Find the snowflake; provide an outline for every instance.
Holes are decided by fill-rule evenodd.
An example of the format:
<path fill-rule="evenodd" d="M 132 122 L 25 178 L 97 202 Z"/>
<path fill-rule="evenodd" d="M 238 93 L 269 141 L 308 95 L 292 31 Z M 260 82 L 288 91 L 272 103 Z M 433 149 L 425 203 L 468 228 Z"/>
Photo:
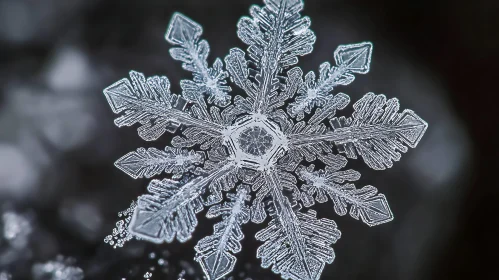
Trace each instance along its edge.
<path fill-rule="evenodd" d="M 156 76 L 146 79 L 142 73 L 130 71 L 130 80 L 125 78 L 105 89 L 104 93 L 114 113 L 121 115 L 114 121 L 117 127 L 138 125 L 138 135 L 146 141 L 154 141 L 167 132 L 176 134 L 171 146 L 162 150 L 141 148 L 122 157 L 114 164 L 133 178 L 150 178 L 165 172 L 172 175 L 172 179 L 152 180 L 148 187 L 149 194 L 140 196 L 128 226 L 129 233 L 135 237 L 157 243 L 189 240 L 198 223 L 196 214 L 208 207 L 207 218 L 221 217 L 221 221 L 215 225 L 213 235 L 201 239 L 195 247 L 196 257 L 208 279 L 220 279 L 232 271 L 244 237 L 241 227 L 250 221 L 258 224 L 270 219 L 268 226 L 256 234 L 256 239 L 264 243 L 256 250 L 264 268 L 270 268 L 284 279 L 319 279 L 324 266 L 333 262 L 335 255 L 331 245 L 341 237 L 334 220 L 318 219 L 315 210 L 301 210 L 330 199 L 338 216 L 349 213 L 352 217 L 372 226 L 392 221 L 393 216 L 385 197 L 372 186 L 356 188 L 354 183 L 361 175 L 355 170 L 344 170 L 348 159 L 361 157 L 368 166 L 377 170 L 389 168 L 411 147 L 416 147 L 427 128 L 427 123 L 410 110 L 399 111 L 399 101 L 369 92 L 353 105 L 354 111 L 352 117 L 336 117 L 336 112 L 346 107 L 351 99 L 344 93 L 331 94 L 334 88 L 352 83 L 356 75 L 369 73 L 373 45 L 369 42 L 339 46 L 334 54 L 335 66 L 327 62 L 320 65 L 318 77 L 312 71 L 304 76 L 300 68 L 292 66 L 298 63 L 298 57 L 312 52 L 316 37 L 310 29 L 311 19 L 299 15 L 304 5 L 302 0 L 264 0 L 265 7 L 252 6 L 250 10 L 251 17 L 243 17 L 238 24 L 238 35 L 249 47 L 247 51 L 235 48 L 222 60 L 217 58 L 211 68 L 208 62 L 209 44 L 201 39 L 202 27 L 182 14 L 174 14 L 165 39 L 174 46 L 170 51 L 171 56 L 182 63 L 184 69 L 193 73 L 193 80 L 181 80 L 182 95 L 172 94 L 168 78 Z M 232 84 L 245 91 L 245 95 L 230 96 L 232 89 L 228 84 L 229 77 Z M 313 164 L 319 162 L 326 167 L 318 171 Z"/>

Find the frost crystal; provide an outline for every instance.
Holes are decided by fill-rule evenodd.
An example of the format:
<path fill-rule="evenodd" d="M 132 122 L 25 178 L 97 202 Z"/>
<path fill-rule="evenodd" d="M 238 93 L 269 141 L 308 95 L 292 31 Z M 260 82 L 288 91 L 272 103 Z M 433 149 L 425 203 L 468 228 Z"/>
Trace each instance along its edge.
<path fill-rule="evenodd" d="M 410 110 L 399 111 L 399 101 L 369 92 L 353 105 L 354 111 L 352 117 L 336 117 L 336 113 L 348 105 L 350 98 L 344 93 L 332 94 L 333 89 L 353 83 L 356 74 L 369 73 L 373 47 L 370 42 L 339 46 L 334 53 L 335 66 L 326 61 L 319 68 L 318 74 L 311 72 L 304 76 L 301 69 L 292 65 L 298 64 L 298 58 L 312 52 L 316 37 L 310 29 L 311 19 L 299 15 L 304 6 L 302 0 L 264 0 L 265 7 L 252 6 L 250 10 L 251 17 L 243 17 L 238 24 L 238 35 L 249 47 L 247 52 L 234 47 L 223 61 L 217 58 L 211 66 L 208 62 L 209 44 L 201 39 L 202 27 L 182 14 L 175 14 L 167 31 L 166 40 L 175 46 L 169 51 L 173 58 L 181 62 L 184 69 L 193 73 L 193 79 L 181 81 L 182 94 L 171 93 L 169 79 L 157 76 L 148 78 L 135 71 L 130 72 L 130 79 L 122 79 L 103 91 L 113 111 L 120 115 L 115 122 L 118 127 L 138 125 L 138 135 L 146 141 L 154 141 L 167 132 L 176 133 L 171 146 L 163 150 L 141 148 L 124 156 L 115 165 L 133 178 L 152 177 L 165 172 L 172 175 L 172 179 L 152 180 L 148 187 L 149 194 L 140 196 L 131 218 L 119 224 L 115 234 L 106 238 L 107 242 L 131 236 L 157 243 L 189 240 L 198 223 L 196 214 L 209 207 L 207 217 L 222 219 L 214 227 L 213 235 L 201 239 L 195 247 L 196 257 L 208 279 L 220 279 L 231 272 L 236 262 L 236 254 L 241 251 L 242 228 L 247 222 L 261 223 L 269 219 L 268 226 L 256 234 L 256 239 L 263 242 L 257 252 L 263 267 L 270 268 L 284 279 L 305 280 L 319 279 L 324 266 L 333 262 L 335 255 L 331 245 L 339 239 L 341 234 L 333 220 L 319 219 L 315 211 L 301 209 L 330 200 L 337 214 L 350 216 L 372 226 L 392 221 L 393 216 L 385 197 L 372 186 L 357 187 L 353 184 L 361 177 L 357 171 L 344 169 L 349 159 L 361 157 L 368 166 L 377 170 L 389 168 L 406 152 L 417 145 L 427 128 L 427 123 Z M 245 92 L 244 96 L 232 95 L 228 80 Z M 314 163 L 321 162 L 326 168 L 317 170 Z M 129 222 L 128 232 L 124 234 L 123 225 Z"/>
<path fill-rule="evenodd" d="M 131 215 L 136 208 L 136 204 L 133 200 L 130 207 L 125 210 L 118 213 L 119 217 L 125 218 L 117 222 L 112 234 L 105 237 L 104 242 L 107 243 L 115 248 L 119 247 L 123 247 L 125 243 L 133 239 L 134 237 L 128 230 L 127 228 L 131 220 Z"/>

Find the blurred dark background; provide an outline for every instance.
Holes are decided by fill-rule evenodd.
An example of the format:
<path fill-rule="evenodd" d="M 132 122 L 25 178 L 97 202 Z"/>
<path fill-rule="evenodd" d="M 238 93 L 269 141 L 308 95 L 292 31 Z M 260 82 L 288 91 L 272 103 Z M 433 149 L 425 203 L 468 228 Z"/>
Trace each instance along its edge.
<path fill-rule="evenodd" d="M 199 215 L 200 224 L 192 240 L 186 243 L 156 246 L 132 240 L 123 248 L 114 249 L 103 241 L 120 218 L 116 215 L 146 190 L 147 180 L 133 180 L 113 167 L 113 162 L 124 154 L 141 146 L 164 147 L 171 140 L 166 137 L 155 143 L 143 143 L 133 129 L 119 129 L 113 126 L 113 116 L 102 94 L 102 89 L 127 75 L 131 69 L 150 75 L 167 75 L 178 93 L 180 79 L 191 77 L 168 54 L 169 45 L 163 39 L 171 14 L 179 10 L 204 26 L 204 36 L 211 44 L 210 61 L 226 55 L 232 46 L 246 48 L 236 37 L 236 23 L 257 0 L 0 0 L 0 279 L 43 279 L 76 280 L 84 273 L 86 279 L 202 279 L 201 271 L 194 261 L 193 247 L 202 236 L 211 233 L 213 222 Z M 312 18 L 312 27 L 318 37 L 314 53 L 301 59 L 300 64 L 305 71 L 314 70 L 324 61 L 333 62 L 333 52 L 339 44 L 372 41 L 375 45 L 371 73 L 356 78 L 352 86 L 336 89 L 350 95 L 353 102 L 369 91 L 399 98 L 403 108 L 413 109 L 429 123 L 429 129 L 417 148 L 410 151 L 389 171 L 373 171 L 360 164 L 357 169 L 363 173 L 362 183 L 375 185 L 389 200 L 396 219 L 391 223 L 372 228 L 352 219 L 333 215 L 330 205 L 320 205 L 319 216 L 334 218 L 343 235 L 335 247 L 337 259 L 325 268 L 322 279 L 480 279 L 498 279 L 492 274 L 499 264 L 497 218 L 498 193 L 497 182 L 497 93 L 499 37 L 498 1 L 308 0 L 304 13 Z M 260 269 L 255 254 L 258 243 L 251 237 L 261 227 L 248 225 L 244 229 L 247 237 L 232 279 L 279 279 L 271 271 Z"/>

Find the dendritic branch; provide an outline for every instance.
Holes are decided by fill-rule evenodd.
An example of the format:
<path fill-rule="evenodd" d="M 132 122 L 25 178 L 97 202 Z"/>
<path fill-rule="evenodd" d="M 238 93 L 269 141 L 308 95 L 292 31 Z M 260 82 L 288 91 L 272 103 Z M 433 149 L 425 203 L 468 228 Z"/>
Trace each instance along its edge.
<path fill-rule="evenodd" d="M 301 198 L 305 206 L 309 207 L 314 204 L 314 194 L 316 202 L 323 203 L 327 201 L 329 196 L 333 202 L 335 211 L 338 215 L 342 216 L 346 215 L 348 209 L 348 205 L 351 205 L 350 210 L 350 215 L 356 219 L 360 219 L 369 226 L 373 226 L 385 223 L 393 220 L 393 216 L 385 196 L 378 193 L 376 188 L 372 186 L 367 186 L 360 189 L 356 189 L 354 184 L 350 183 L 343 183 L 346 181 L 357 181 L 361 174 L 353 170 L 339 171 L 346 163 L 346 159 L 340 160 L 341 164 L 334 167 L 328 167 L 324 170 L 314 171 L 314 165 L 308 167 L 300 166 L 297 171 L 298 176 L 307 183 L 302 187 L 303 191 Z"/>
<path fill-rule="evenodd" d="M 317 112 L 312 117 L 309 122 L 313 124 L 317 124 L 329 117 L 334 116 L 336 109 L 342 109 L 349 103 L 349 97 L 342 93 L 341 101 L 329 93 L 335 88 L 340 85 L 347 85 L 353 82 L 355 78 L 354 74 L 365 74 L 369 72 L 372 54 L 372 44 L 369 42 L 339 46 L 335 52 L 334 56 L 337 66 L 332 66 L 327 62 L 321 65 L 319 71 L 320 75 L 317 82 L 315 72 L 310 72 L 305 76 L 305 81 L 296 98 L 296 101 L 290 104 L 287 109 L 289 114 L 299 120 L 304 118 L 305 113 L 310 114 L 315 107 L 318 107 Z"/>
<path fill-rule="evenodd" d="M 169 147 L 165 147 L 164 151 L 153 148 L 146 149 L 140 148 L 133 152 L 127 154 L 115 162 L 115 166 L 135 179 L 145 177 L 150 178 L 163 172 L 172 173 L 174 179 L 178 179 L 186 172 L 190 171 L 197 165 L 203 164 L 205 156 L 203 152 L 197 152 L 181 149 Z"/>
<path fill-rule="evenodd" d="M 175 59 L 183 62 L 183 68 L 188 71 L 193 72 L 193 80 L 184 80 L 180 83 L 183 90 L 183 96 L 189 100 L 196 102 L 203 112 L 204 118 L 209 118 L 209 116 L 203 94 L 208 95 L 208 102 L 224 107 L 230 103 L 231 96 L 228 94 L 231 90 L 226 81 L 228 73 L 223 70 L 223 62 L 218 58 L 211 69 L 208 65 L 207 59 L 210 49 L 208 42 L 204 40 L 199 41 L 203 30 L 201 26 L 187 17 L 177 12 L 173 17 L 165 37 L 168 42 L 179 47 L 173 48 L 170 51 L 171 56 Z"/>
<path fill-rule="evenodd" d="M 248 186 L 242 185 L 238 189 L 236 194 L 227 194 L 229 202 L 211 207 L 207 215 L 208 218 L 212 218 L 222 216 L 223 220 L 214 226 L 214 235 L 203 238 L 199 241 L 195 248 L 197 252 L 196 259 L 201 265 L 209 280 L 218 280 L 232 271 L 237 259 L 233 254 L 235 254 L 241 251 L 240 241 L 245 237 L 241 230 L 241 226 L 249 221 L 250 215 L 249 207 L 244 204 L 250 199 L 250 190 Z"/>
<path fill-rule="evenodd" d="M 411 110 L 405 110 L 401 113 L 398 113 L 399 107 L 399 103 L 397 99 L 391 99 L 387 101 L 385 95 L 376 95 L 370 92 L 357 102 L 354 106 L 355 111 L 352 118 L 336 118 L 331 121 L 334 130 L 323 134 L 303 134 L 289 135 L 290 145 L 298 147 L 304 145 L 321 142 L 334 142 L 340 152 L 345 154 L 348 158 L 356 158 L 357 154 L 361 155 L 368 166 L 374 169 L 380 170 L 391 167 L 394 161 L 400 160 L 401 155 L 398 151 L 405 153 L 408 147 L 415 148 L 427 129 L 428 124 Z"/>
<path fill-rule="evenodd" d="M 236 167 L 231 163 L 228 163 L 221 168 L 205 176 L 200 176 L 180 187 L 178 182 L 166 179 L 161 181 L 157 180 L 152 180 L 147 190 L 152 194 L 139 197 L 138 204 L 128 230 L 134 235 L 141 238 L 155 243 L 172 242 L 175 237 L 181 242 L 189 240 L 197 224 L 197 220 L 194 215 L 203 209 L 203 203 L 200 196 L 204 193 L 206 187 L 213 181 L 225 175 Z"/>

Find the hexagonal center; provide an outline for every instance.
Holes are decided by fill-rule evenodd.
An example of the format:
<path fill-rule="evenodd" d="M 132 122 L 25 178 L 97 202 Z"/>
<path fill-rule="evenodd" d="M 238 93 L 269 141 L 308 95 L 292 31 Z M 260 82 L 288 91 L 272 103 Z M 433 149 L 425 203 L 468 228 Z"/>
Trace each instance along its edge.
<path fill-rule="evenodd" d="M 254 126 L 244 129 L 239 136 L 238 142 L 242 150 L 247 153 L 256 156 L 260 156 L 264 155 L 267 151 L 271 149 L 273 144 L 273 138 L 266 130 L 258 126 Z"/>
<path fill-rule="evenodd" d="M 223 133 L 224 141 L 223 143 L 227 148 L 231 158 L 236 162 L 238 166 L 258 170 L 264 170 L 272 167 L 288 148 L 288 140 L 281 130 L 278 124 L 270 120 L 266 116 L 255 114 L 238 118 L 233 125 L 228 127 Z"/>

